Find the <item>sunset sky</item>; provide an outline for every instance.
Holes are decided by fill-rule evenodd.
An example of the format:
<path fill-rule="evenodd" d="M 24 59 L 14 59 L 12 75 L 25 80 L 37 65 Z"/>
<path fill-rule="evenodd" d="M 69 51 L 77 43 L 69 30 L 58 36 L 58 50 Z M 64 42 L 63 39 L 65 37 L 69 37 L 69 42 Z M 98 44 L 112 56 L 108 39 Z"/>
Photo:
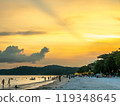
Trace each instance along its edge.
<path fill-rule="evenodd" d="M 24 65 L 31 66 L 38 66 L 53 65 L 53 64 L 57 65 L 70 66 L 79 67 L 95 61 L 100 54 L 108 53 L 117 49 L 120 48 L 120 0 L 0 0 L 0 69 L 5 68 L 10 68 Z M 14 48 L 16 45 L 18 50 L 17 54 L 12 52 L 9 54 L 6 48 L 11 46 Z M 41 58 L 37 59 L 39 54 L 41 53 L 40 50 L 50 49 L 43 54 Z M 15 60 L 20 58 L 20 62 Z M 16 59 L 10 59 L 14 57 Z"/>

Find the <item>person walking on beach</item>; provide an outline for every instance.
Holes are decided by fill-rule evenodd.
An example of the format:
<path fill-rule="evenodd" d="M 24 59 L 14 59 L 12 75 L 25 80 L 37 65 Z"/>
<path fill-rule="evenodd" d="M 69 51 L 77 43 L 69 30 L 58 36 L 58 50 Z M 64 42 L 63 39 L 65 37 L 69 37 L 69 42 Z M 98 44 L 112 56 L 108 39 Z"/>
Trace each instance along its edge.
<path fill-rule="evenodd" d="M 3 90 L 4 88 L 5 80 L 3 78 L 2 82 Z"/>
<path fill-rule="evenodd" d="M 71 77 L 71 75 L 69 75 L 69 80 Z"/>
<path fill-rule="evenodd" d="M 61 82 L 61 75 L 59 75 L 59 82 Z"/>

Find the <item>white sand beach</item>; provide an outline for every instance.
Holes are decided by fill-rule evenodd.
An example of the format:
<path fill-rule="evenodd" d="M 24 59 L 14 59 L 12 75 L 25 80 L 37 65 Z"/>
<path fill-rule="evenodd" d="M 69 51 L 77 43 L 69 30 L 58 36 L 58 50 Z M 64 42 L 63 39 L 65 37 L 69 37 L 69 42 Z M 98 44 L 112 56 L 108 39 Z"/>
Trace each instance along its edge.
<path fill-rule="evenodd" d="M 13 77 L 12 75 L 13 80 L 11 80 L 11 84 L 10 88 L 7 84 L 7 81 L 10 76 L 9 77 L 7 76 L 5 77 L 4 75 L 5 82 L 6 80 L 4 89 L 6 90 L 120 90 L 120 77 L 105 78 L 101 78 L 91 77 L 93 78 L 85 77 L 78 77 L 72 78 L 70 79 L 62 76 L 61 79 L 61 81 L 59 81 L 59 78 L 54 79 L 50 79 L 48 81 L 48 77 L 50 77 L 50 76 L 15 76 Z M 30 78 L 32 78 L 35 77 L 35 80 L 30 80 Z M 0 84 L 0 89 L 3 89 L 2 86 L 2 84 Z M 15 86 L 17 83 L 18 88 L 15 88 Z M 3 75 L 1 78 L 0 76 L 0 82 L 2 78 L 3 80 Z M 45 82 L 44 77 L 46 77 L 46 81 Z M 50 78 L 54 77 L 56 76 L 51 76 L 52 77 Z"/>
<path fill-rule="evenodd" d="M 91 77 L 93 78 L 85 77 L 76 77 L 71 79 L 70 80 L 70 81 L 63 85 L 56 88 L 56 90 L 120 90 L 120 77 L 105 78 L 101 78 Z"/>

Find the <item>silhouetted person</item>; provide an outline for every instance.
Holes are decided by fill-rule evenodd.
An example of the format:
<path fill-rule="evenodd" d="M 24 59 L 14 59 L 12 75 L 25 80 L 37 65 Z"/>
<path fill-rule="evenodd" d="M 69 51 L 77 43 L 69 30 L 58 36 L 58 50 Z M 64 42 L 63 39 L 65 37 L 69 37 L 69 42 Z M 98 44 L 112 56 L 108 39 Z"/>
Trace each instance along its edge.
<path fill-rule="evenodd" d="M 10 86 L 10 78 L 8 81 L 8 85 Z"/>
<path fill-rule="evenodd" d="M 44 77 L 44 81 L 46 81 L 46 77 Z"/>
<path fill-rule="evenodd" d="M 69 75 L 67 75 L 67 78 L 69 78 Z"/>
<path fill-rule="evenodd" d="M 69 80 L 71 77 L 71 75 L 69 75 Z"/>
<path fill-rule="evenodd" d="M 49 81 L 49 76 L 48 79 Z"/>
<path fill-rule="evenodd" d="M 4 90 L 4 88 L 5 80 L 3 78 L 2 82 L 2 86 Z"/>
<path fill-rule="evenodd" d="M 59 82 L 61 82 L 61 75 L 59 75 Z"/>

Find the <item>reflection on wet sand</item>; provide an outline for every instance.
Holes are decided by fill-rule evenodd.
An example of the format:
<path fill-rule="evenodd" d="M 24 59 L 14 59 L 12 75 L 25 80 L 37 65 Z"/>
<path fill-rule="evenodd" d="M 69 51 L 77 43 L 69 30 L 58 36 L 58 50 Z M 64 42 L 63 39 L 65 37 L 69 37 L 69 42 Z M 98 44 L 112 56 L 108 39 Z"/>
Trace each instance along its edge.
<path fill-rule="evenodd" d="M 51 83 L 52 83 L 59 77 L 57 76 L 50 75 L 52 76 L 48 75 L 50 76 L 46 75 L 42 76 L 42 75 L 39 76 L 35 75 L 37 76 L 33 76 L 27 75 L 29 76 L 20 75 L 22 76 L 0 76 L 0 80 L 1 84 L 0 85 L 0 89 L 13 89 L 11 90 L 16 89 L 33 89 L 38 87 L 44 85 Z"/>

